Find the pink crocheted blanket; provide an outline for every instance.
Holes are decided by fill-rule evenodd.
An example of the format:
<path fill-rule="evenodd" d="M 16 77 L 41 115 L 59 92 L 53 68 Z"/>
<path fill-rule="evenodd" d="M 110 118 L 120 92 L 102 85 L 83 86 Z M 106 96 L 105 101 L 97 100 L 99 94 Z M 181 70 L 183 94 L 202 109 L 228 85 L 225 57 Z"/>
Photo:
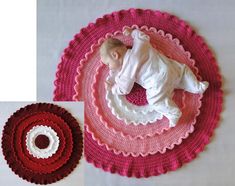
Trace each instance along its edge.
<path fill-rule="evenodd" d="M 222 109 L 222 100 L 221 77 L 214 57 L 202 38 L 195 33 L 190 26 L 183 21 L 172 15 L 158 11 L 135 9 L 129 9 L 106 15 L 101 18 L 97 19 L 95 23 L 91 23 L 78 34 L 74 38 L 64 52 L 61 63 L 59 64 L 55 83 L 54 100 L 81 100 L 85 102 L 85 154 L 87 161 L 92 163 L 96 166 L 110 172 L 127 176 L 144 177 L 161 174 L 178 168 L 184 163 L 194 159 L 197 154 L 202 151 L 204 147 L 209 141 L 209 139 L 219 119 L 219 115 Z M 104 40 L 109 37 L 114 37 L 118 38 L 128 45 L 132 44 L 131 38 L 123 36 L 122 31 L 125 26 L 141 29 L 149 35 L 153 46 L 169 57 L 188 65 L 194 71 L 198 79 L 202 79 L 208 81 L 210 85 L 209 89 L 203 95 L 192 94 L 179 90 L 175 91 L 174 99 L 181 109 L 183 114 L 178 125 L 174 128 L 169 128 L 168 120 L 157 116 L 146 102 L 145 90 L 137 85 L 135 86 L 130 94 L 126 96 L 115 96 L 105 91 L 104 82 L 108 74 L 108 70 L 106 66 L 102 65 L 98 51 L 99 47 Z"/>

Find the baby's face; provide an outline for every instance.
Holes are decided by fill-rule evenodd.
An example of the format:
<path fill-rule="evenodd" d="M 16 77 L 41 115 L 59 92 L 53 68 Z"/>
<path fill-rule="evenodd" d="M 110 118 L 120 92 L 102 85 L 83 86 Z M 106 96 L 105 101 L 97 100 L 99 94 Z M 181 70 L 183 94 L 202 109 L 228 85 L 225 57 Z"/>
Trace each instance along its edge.
<path fill-rule="evenodd" d="M 110 70 L 115 70 L 119 69 L 122 65 L 123 59 L 124 56 L 126 51 L 126 47 L 116 47 L 116 48 L 110 51 L 110 56 L 106 58 L 106 63 L 108 66 Z"/>
<path fill-rule="evenodd" d="M 125 46 L 121 46 L 123 47 L 117 47 L 109 51 L 109 54 L 111 55 L 101 56 L 101 58 L 104 64 L 106 64 L 109 68 L 111 70 L 116 70 L 120 68 L 121 68 L 123 61 L 123 59 L 127 50 L 127 47 Z"/>

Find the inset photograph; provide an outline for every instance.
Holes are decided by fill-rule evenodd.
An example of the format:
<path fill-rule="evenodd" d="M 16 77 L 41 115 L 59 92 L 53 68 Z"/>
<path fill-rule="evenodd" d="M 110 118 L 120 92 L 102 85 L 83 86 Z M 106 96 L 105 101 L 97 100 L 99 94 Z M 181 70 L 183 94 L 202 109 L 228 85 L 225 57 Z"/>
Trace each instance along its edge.
<path fill-rule="evenodd" d="M 84 167 L 83 144 L 84 103 L 79 102 L 75 103 L 71 102 L 61 102 L 45 103 L 39 102 L 37 103 L 15 102 L 0 103 L 1 114 L 0 112 L 1 145 L 2 149 L 0 154 L 1 174 L 1 184 L 10 186 L 19 185 L 52 184 L 56 186 L 69 185 L 84 185 Z"/>

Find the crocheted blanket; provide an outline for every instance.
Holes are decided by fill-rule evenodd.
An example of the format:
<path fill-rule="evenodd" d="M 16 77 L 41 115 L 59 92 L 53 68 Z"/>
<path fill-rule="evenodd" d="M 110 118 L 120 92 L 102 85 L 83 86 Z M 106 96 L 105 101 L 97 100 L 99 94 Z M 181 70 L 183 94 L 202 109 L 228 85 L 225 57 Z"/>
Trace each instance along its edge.
<path fill-rule="evenodd" d="M 55 182 L 67 176 L 76 166 L 82 154 L 83 144 L 82 132 L 76 119 L 68 112 L 65 109 L 52 104 L 39 103 L 37 104 L 32 104 L 18 110 L 9 118 L 4 127 L 2 139 L 2 147 L 5 158 L 10 168 L 20 177 L 30 182 L 38 184 L 47 184 Z"/>
<path fill-rule="evenodd" d="M 144 177 L 161 174 L 179 168 L 182 164 L 190 161 L 195 158 L 197 154 L 203 150 L 205 145 L 209 143 L 209 139 L 219 119 L 219 115 L 222 109 L 222 101 L 221 78 L 216 61 L 208 47 L 202 38 L 196 34 L 188 24 L 172 15 L 158 11 L 135 9 L 129 9 L 105 15 L 81 30 L 74 38 L 64 52 L 56 74 L 54 100 L 80 100 L 85 102 L 85 154 L 87 161 L 92 163 L 96 166 L 110 172 L 127 176 Z M 179 122 L 175 128 L 169 128 L 168 120 L 164 117 L 158 115 L 151 106 L 147 104 L 145 90 L 136 84 L 128 96 L 120 96 L 114 95 L 104 89 L 104 82 L 108 75 L 108 68 L 100 62 L 100 58 L 98 50 L 102 42 L 109 37 L 115 37 L 121 40 L 127 45 L 131 45 L 132 41 L 130 37 L 123 36 L 122 31 L 126 27 L 137 28 L 147 33 L 151 39 L 151 44 L 165 55 L 180 62 L 188 65 L 197 76 L 197 78 L 205 80 L 210 83 L 209 89 L 202 95 L 185 92 L 177 89 L 174 93 L 174 100 L 181 109 L 183 114 Z"/>

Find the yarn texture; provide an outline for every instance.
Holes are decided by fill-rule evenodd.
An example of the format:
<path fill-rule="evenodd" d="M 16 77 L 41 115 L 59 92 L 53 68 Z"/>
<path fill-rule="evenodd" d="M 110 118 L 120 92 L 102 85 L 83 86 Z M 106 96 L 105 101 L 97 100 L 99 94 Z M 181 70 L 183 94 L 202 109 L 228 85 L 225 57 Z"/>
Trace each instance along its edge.
<path fill-rule="evenodd" d="M 28 105 L 18 110 L 9 118 L 4 127 L 2 138 L 2 146 L 3 154 L 10 168 L 20 177 L 30 182 L 38 184 L 47 184 L 55 182 L 67 176 L 77 165 L 82 154 L 83 142 L 82 134 L 77 120 L 67 111 L 63 108 L 52 104 L 42 103 Z M 48 140 L 44 139 L 48 138 Z"/>
<path fill-rule="evenodd" d="M 131 177 L 147 177 L 162 174 L 180 167 L 185 163 L 194 159 L 198 153 L 202 151 L 212 135 L 215 128 L 219 120 L 219 115 L 222 109 L 222 101 L 221 78 L 216 61 L 202 37 L 197 35 L 187 23 L 170 14 L 158 11 L 137 9 L 129 9 L 105 15 L 81 30 L 70 43 L 68 48 L 64 52 L 56 74 L 54 100 L 66 100 L 85 101 L 85 156 L 88 162 L 92 163 L 97 167 L 109 172 Z M 206 92 L 202 96 L 198 94 L 193 94 L 180 90 L 176 90 L 174 94 L 174 100 L 181 109 L 183 114 L 179 122 L 175 128 L 169 128 L 168 120 L 164 117 L 154 117 L 153 110 L 146 102 L 145 90 L 136 84 L 129 95 L 120 97 L 109 94 L 104 87 L 104 82 L 108 75 L 108 68 L 100 62 L 100 57 L 98 51 L 99 47 L 104 40 L 109 37 L 115 37 L 121 40 L 126 44 L 131 46 L 131 39 L 123 36 L 122 31 L 127 26 L 133 28 L 137 28 L 145 32 L 150 36 L 151 44 L 165 55 L 182 63 L 187 64 L 196 75 L 198 79 L 208 81 L 210 85 Z M 141 115 L 147 117 L 138 117 Z"/>

